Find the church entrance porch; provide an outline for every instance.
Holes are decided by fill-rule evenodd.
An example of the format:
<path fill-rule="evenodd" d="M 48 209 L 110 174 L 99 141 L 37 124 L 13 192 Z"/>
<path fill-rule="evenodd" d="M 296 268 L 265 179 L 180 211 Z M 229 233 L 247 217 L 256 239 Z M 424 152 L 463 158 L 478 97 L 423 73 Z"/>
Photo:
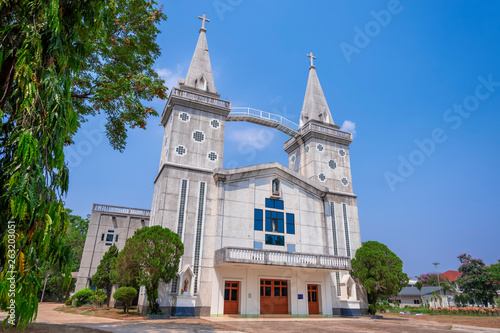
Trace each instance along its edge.
<path fill-rule="evenodd" d="M 330 271 L 326 270 L 303 268 L 285 268 L 268 265 L 264 266 L 252 265 L 229 264 L 221 267 L 215 267 L 213 271 L 211 305 L 211 316 L 224 316 L 230 314 L 238 314 L 242 317 L 247 318 L 290 315 L 294 317 L 307 317 L 314 314 L 326 317 L 333 316 L 333 302 L 338 302 L 337 293 L 335 289 L 335 282 Z M 310 306 L 307 297 L 312 298 Z M 233 283 L 238 286 L 233 288 Z"/>
<path fill-rule="evenodd" d="M 260 314 L 288 314 L 288 280 L 268 280 L 260 279 Z"/>
<path fill-rule="evenodd" d="M 225 283 L 224 298 L 224 314 L 238 314 L 239 292 L 239 282 L 237 281 L 226 281 Z"/>

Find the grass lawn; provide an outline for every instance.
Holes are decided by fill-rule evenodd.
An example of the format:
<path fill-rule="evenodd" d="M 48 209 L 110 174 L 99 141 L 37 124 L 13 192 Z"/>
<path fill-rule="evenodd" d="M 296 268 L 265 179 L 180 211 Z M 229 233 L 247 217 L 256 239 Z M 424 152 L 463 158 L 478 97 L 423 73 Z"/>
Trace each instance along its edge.
<path fill-rule="evenodd" d="M 57 311 L 93 316 L 109 318 L 113 319 L 126 320 L 147 320 L 147 317 L 142 314 L 138 312 L 136 308 L 130 308 L 128 314 L 123 313 L 123 308 L 102 308 L 82 307 L 63 306 L 56 309 Z"/>

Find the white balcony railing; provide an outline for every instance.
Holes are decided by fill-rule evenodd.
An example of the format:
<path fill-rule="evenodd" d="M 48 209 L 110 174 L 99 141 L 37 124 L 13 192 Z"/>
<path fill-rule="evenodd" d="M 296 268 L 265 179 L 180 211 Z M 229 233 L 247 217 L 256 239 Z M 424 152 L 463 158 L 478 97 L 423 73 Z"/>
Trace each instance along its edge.
<path fill-rule="evenodd" d="M 224 108 L 230 108 L 230 102 L 228 101 L 210 97 L 192 92 L 189 92 L 184 90 L 180 90 L 176 88 L 172 88 L 171 96 L 174 96 L 189 100 L 196 101 Z"/>
<path fill-rule="evenodd" d="M 303 135 L 311 130 L 314 130 L 327 133 L 339 137 L 349 140 L 352 140 L 352 135 L 350 132 L 346 132 L 334 129 L 314 123 L 308 123 L 300 129 L 302 135 Z"/>
<path fill-rule="evenodd" d="M 107 205 L 98 204 L 94 204 L 92 210 L 94 211 L 103 212 L 116 213 L 120 213 L 130 215 L 134 215 L 149 216 L 150 214 L 150 210 L 124 207 Z"/>
<path fill-rule="evenodd" d="M 349 257 L 296 253 L 268 250 L 263 250 L 232 247 L 226 247 L 216 251 L 215 256 L 215 265 L 220 265 L 228 263 L 243 263 L 269 265 L 303 267 L 329 269 L 334 270 L 350 270 L 351 266 Z"/>

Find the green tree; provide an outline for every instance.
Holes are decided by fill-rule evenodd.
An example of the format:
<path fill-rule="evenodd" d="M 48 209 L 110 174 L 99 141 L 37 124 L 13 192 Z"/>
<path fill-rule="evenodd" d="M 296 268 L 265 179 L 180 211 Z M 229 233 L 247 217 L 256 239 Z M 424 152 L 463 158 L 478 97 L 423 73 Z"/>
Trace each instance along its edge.
<path fill-rule="evenodd" d="M 126 243 L 122 251 L 120 251 L 116 268 L 117 275 L 134 276 L 137 284 L 141 286 L 145 286 L 150 312 L 154 313 L 158 311 L 155 305 L 158 297 L 158 289 L 160 280 L 167 284 L 176 276 L 180 259 L 184 251 L 184 247 L 179 236 L 175 233 L 168 229 L 160 226 L 155 226 L 151 227 L 144 227 L 137 230 L 131 238 L 127 239 Z"/>
<path fill-rule="evenodd" d="M 422 282 L 423 286 L 439 286 L 438 279 L 438 275 L 435 273 L 428 273 L 424 274 L 421 274 L 418 278 L 419 281 Z"/>
<path fill-rule="evenodd" d="M 99 264 L 96 271 L 92 278 L 92 285 L 96 286 L 97 288 L 101 288 L 105 290 L 107 296 L 108 306 L 111 295 L 111 291 L 113 286 L 114 280 L 114 268 L 115 268 L 119 252 L 117 246 L 113 243 L 108 250 L 104 255 Z"/>
<path fill-rule="evenodd" d="M 81 216 L 71 214 L 73 210 L 67 209 L 68 214 L 69 224 L 67 232 L 67 243 L 74 252 L 74 256 L 73 271 L 79 271 L 79 269 L 83 253 L 90 217 L 88 214 L 86 218 L 82 218 Z"/>
<path fill-rule="evenodd" d="M 64 283 L 65 277 L 65 272 L 61 271 L 61 267 L 59 267 L 58 263 L 51 264 L 48 262 L 42 263 L 42 268 L 46 271 L 46 275 L 47 283 L 43 280 L 41 285 L 45 285 L 45 292 L 41 291 L 38 292 L 40 301 L 41 299 L 42 294 L 44 303 L 48 301 L 58 302 L 68 298 L 70 291 L 74 289 L 76 281 L 76 279 L 71 279 L 71 283 L 68 285 Z M 69 226 L 67 232 L 66 242 L 74 252 L 73 263 L 73 271 L 78 271 L 79 269 L 87 232 L 89 220 L 89 216 L 85 219 L 79 216 L 71 214 L 73 210 L 67 209 L 69 221 Z"/>
<path fill-rule="evenodd" d="M 457 281 L 464 293 L 468 294 L 477 304 L 488 305 L 488 303 L 493 304 L 495 296 L 497 296 L 496 291 L 499 285 L 495 284 L 490 271 L 486 269 L 484 262 L 480 259 L 475 259 L 465 253 L 457 256 L 461 263 L 461 265 L 458 270 L 461 273 Z"/>
<path fill-rule="evenodd" d="M 43 302 L 58 302 L 63 300 L 68 297 L 70 292 L 74 286 L 76 279 L 72 279 L 70 284 L 68 285 L 64 283 L 65 276 L 56 262 L 56 264 L 49 265 L 49 263 L 46 263 L 41 266 L 46 272 L 47 275 L 42 279 L 47 279 L 47 283 L 43 280 L 41 285 L 45 284 L 45 293 L 43 293 Z M 38 294 L 41 301 L 42 290 L 40 290 Z"/>
<path fill-rule="evenodd" d="M 122 302 L 124 309 L 124 313 L 128 313 L 128 312 L 133 300 L 137 297 L 137 291 L 135 288 L 131 287 L 120 287 L 113 293 L 113 297 L 117 300 Z"/>
<path fill-rule="evenodd" d="M 395 254 L 385 245 L 375 241 L 366 241 L 356 252 L 355 257 L 352 261 L 352 270 L 351 275 L 359 280 L 366 290 L 369 304 L 369 313 L 375 314 L 377 309 L 377 300 L 381 297 L 389 297 L 397 294 L 408 284 L 408 276 L 402 271 L 403 263 L 399 257 Z"/>
<path fill-rule="evenodd" d="M 4 268 L 0 275 L 0 310 L 7 310 L 15 302 L 15 316 L 5 319 L 11 323 L 26 325 L 36 316 L 38 305 L 37 295 L 45 275 L 44 263 L 57 264 L 65 274 L 65 283 L 69 285 L 74 255 L 65 240 L 69 220 L 62 198 L 68 192 L 69 173 L 64 156 L 64 147 L 70 144 L 81 123 L 89 117 L 101 112 L 107 114 L 106 132 L 112 146 L 121 151 L 125 146 L 127 127 L 145 127 L 147 117 L 158 114 L 141 103 L 155 97 L 166 98 L 163 82 L 153 70 L 153 65 L 160 52 L 155 40 L 158 33 L 157 24 L 166 17 L 152 0 L 117 0 L 112 2 L 103 0 L 71 1 L 39 0 L 13 1 L 0 1 L 0 119 L 0 236 L 2 240 L 0 247 L 0 267 Z M 10 280 L 14 281 L 15 293 L 10 292 Z M 14 249 L 8 247 L 9 241 L 13 241 Z"/>
<path fill-rule="evenodd" d="M 494 281 L 494 283 L 500 284 L 500 260 L 498 260 L 498 263 L 493 264 L 488 267 L 487 270 L 490 272 L 492 280 Z"/>

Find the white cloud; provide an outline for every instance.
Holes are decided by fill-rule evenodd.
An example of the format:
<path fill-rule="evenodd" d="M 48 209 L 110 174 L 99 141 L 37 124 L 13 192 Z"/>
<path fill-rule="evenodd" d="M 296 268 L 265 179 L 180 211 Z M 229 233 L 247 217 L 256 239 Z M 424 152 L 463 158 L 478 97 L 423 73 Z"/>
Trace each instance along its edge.
<path fill-rule="evenodd" d="M 284 98 L 280 95 L 271 95 L 270 103 L 272 104 L 276 104 L 281 102 L 283 99 Z"/>
<path fill-rule="evenodd" d="M 183 74 L 183 72 L 184 66 L 177 64 L 175 70 L 174 70 L 167 68 L 156 68 L 156 71 L 161 78 L 165 80 L 165 84 L 169 89 L 170 90 L 175 87 L 177 86 L 178 80 Z"/>
<path fill-rule="evenodd" d="M 227 134 L 228 139 L 238 142 L 238 149 L 240 150 L 248 148 L 253 148 L 257 150 L 262 150 L 271 144 L 275 136 L 275 134 L 272 129 L 268 128 L 249 128 L 241 130 L 235 130 L 231 129 Z"/>
<path fill-rule="evenodd" d="M 340 129 L 340 130 L 352 133 L 353 137 L 356 135 L 356 131 L 355 128 L 356 126 L 354 122 L 347 120 L 345 120 Z"/>

